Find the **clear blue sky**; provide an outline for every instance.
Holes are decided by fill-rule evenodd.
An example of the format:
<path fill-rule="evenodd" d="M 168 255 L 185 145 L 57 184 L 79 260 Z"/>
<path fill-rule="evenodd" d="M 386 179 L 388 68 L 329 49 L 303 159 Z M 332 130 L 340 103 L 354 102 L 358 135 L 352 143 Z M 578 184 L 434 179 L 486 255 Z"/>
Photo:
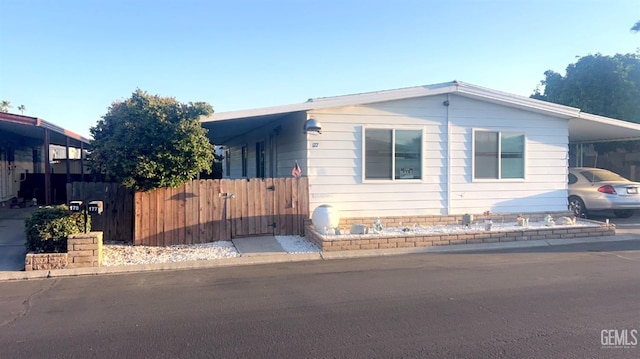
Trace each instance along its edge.
<path fill-rule="evenodd" d="M 26 105 L 25 115 L 38 117 L 85 136 L 114 101 L 128 98 L 136 88 L 158 95 L 176 97 L 180 102 L 207 101 L 219 112 L 305 102 L 308 98 L 341 95 L 458 80 L 529 97 L 548 68 L 563 74 L 567 65 L 588 54 L 635 53 L 640 46 L 640 35 L 629 30 L 640 18 L 640 0 L 482 0 L 468 1 L 286 0 L 180 0 L 0 0 L 2 15 L 0 22 L 0 100 L 10 100 L 14 114 L 20 104 Z"/>

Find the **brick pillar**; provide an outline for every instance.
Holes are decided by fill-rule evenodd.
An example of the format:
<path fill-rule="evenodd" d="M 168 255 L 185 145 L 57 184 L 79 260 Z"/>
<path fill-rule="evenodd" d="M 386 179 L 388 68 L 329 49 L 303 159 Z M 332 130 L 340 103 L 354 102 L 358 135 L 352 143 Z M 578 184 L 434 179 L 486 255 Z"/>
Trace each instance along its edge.
<path fill-rule="evenodd" d="M 103 232 L 90 232 L 71 235 L 68 238 L 68 264 L 67 268 L 90 267 L 101 267 L 103 256 L 102 246 L 103 246 Z"/>

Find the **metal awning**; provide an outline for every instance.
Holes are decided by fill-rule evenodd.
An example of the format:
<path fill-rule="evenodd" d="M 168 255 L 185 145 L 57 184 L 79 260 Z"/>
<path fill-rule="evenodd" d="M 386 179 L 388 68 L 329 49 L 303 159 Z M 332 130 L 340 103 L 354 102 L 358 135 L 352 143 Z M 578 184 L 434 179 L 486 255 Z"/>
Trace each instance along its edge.
<path fill-rule="evenodd" d="M 63 146 L 82 147 L 86 148 L 90 147 L 90 140 L 70 131 L 38 118 L 8 113 L 0 113 L 0 131 L 16 135 L 18 137 L 28 138 L 40 141 L 45 141 L 45 132 L 48 132 L 49 139 L 49 143 Z"/>
<path fill-rule="evenodd" d="M 612 142 L 634 140 L 640 140 L 640 124 L 623 121 L 585 113 L 580 113 L 578 118 L 573 118 L 569 120 L 569 143 L 574 144 L 587 143 Z"/>

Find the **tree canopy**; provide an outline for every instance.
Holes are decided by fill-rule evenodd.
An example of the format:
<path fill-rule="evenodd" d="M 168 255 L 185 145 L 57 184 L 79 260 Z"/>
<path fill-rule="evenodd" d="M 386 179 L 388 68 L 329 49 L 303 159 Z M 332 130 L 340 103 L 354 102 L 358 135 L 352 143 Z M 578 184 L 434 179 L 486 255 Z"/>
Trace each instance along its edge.
<path fill-rule="evenodd" d="M 175 98 L 154 96 L 137 88 L 130 98 L 124 101 L 114 102 L 96 126 L 90 129 L 93 138 L 91 156 L 94 171 L 108 176 L 127 187 L 139 191 L 143 191 L 165 187 L 175 187 L 192 179 L 201 172 L 210 172 L 214 161 L 214 148 L 206 136 L 206 131 L 198 121 L 200 116 L 213 114 L 213 108 L 208 103 L 198 102 L 185 104 L 178 102 Z"/>
<path fill-rule="evenodd" d="M 631 31 L 636 32 L 640 32 L 640 21 L 637 22 L 632 26 Z"/>
<path fill-rule="evenodd" d="M 640 55 L 634 54 L 618 54 L 611 56 L 596 54 L 582 57 L 576 63 L 568 65 L 565 76 L 551 70 L 544 72 L 545 78 L 531 97 L 537 99 L 579 108 L 585 112 L 637 123 L 640 123 Z"/>

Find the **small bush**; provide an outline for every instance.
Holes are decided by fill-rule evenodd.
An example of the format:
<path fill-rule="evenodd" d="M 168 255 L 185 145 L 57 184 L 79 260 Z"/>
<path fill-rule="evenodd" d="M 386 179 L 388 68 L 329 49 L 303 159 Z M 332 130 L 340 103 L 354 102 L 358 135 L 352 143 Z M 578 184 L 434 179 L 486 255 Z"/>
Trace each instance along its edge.
<path fill-rule="evenodd" d="M 25 221 L 26 246 L 28 251 L 39 253 L 62 253 L 67 252 L 67 237 L 71 234 L 81 233 L 85 231 L 84 214 L 69 211 L 68 207 L 64 205 L 51 207 L 53 206 L 42 207 L 38 209 L 29 217 Z M 88 215 L 87 220 L 87 231 L 90 230 L 90 218 Z"/>

